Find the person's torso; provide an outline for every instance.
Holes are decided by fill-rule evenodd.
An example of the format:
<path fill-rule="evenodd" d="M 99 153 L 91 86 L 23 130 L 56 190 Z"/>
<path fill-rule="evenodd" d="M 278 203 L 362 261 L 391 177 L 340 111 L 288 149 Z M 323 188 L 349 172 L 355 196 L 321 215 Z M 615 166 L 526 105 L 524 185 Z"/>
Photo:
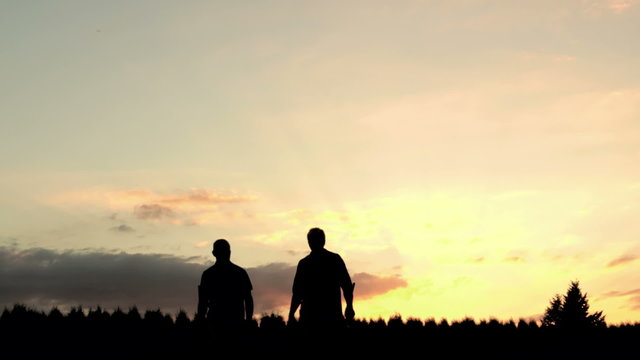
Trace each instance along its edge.
<path fill-rule="evenodd" d="M 303 279 L 302 279 L 302 302 L 301 315 L 306 318 L 331 319 L 342 316 L 340 284 L 341 274 L 342 269 L 340 258 L 337 254 L 324 250 L 320 252 L 313 252 L 301 261 Z"/>
<path fill-rule="evenodd" d="M 221 264 L 217 263 L 207 270 L 203 277 L 203 283 L 206 289 L 207 295 L 210 302 L 209 307 L 208 317 L 215 319 L 244 319 L 244 300 L 247 292 L 251 290 L 248 281 L 248 277 L 243 269 L 236 265 L 231 263 Z"/>

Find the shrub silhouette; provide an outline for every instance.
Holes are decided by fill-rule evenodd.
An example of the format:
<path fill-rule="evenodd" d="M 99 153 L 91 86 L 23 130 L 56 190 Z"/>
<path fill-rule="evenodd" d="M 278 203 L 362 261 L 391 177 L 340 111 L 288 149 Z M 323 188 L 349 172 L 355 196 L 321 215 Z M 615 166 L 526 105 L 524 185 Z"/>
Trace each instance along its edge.
<path fill-rule="evenodd" d="M 564 329 L 578 329 L 599 328 L 606 327 L 605 317 L 601 311 L 590 314 L 587 293 L 583 294 L 579 286 L 579 281 L 572 281 L 564 297 L 557 294 L 551 299 L 550 303 L 545 312 L 542 323 L 543 327 L 556 327 Z"/>
<path fill-rule="evenodd" d="M 426 329 L 433 330 L 437 329 L 438 325 L 435 320 L 436 319 L 430 318 L 424 322 L 424 326 Z"/>
<path fill-rule="evenodd" d="M 406 324 L 405 324 L 407 328 L 416 329 L 422 328 L 424 326 L 423 321 L 417 318 L 411 317 L 406 321 Z"/>
<path fill-rule="evenodd" d="M 529 329 L 529 325 L 525 320 L 521 318 L 518 322 L 517 325 L 518 330 L 522 330 L 526 331 Z"/>
<path fill-rule="evenodd" d="M 268 315 L 267 314 L 263 314 L 260 321 L 260 327 L 266 329 L 282 329 L 286 328 L 286 325 L 284 319 L 281 315 L 272 314 Z"/>
<path fill-rule="evenodd" d="M 175 323 L 176 327 L 183 329 L 187 328 L 190 324 L 190 320 L 188 316 L 184 310 L 180 310 L 176 317 Z"/>
<path fill-rule="evenodd" d="M 396 314 L 391 317 L 390 318 L 387 324 L 387 327 L 394 329 L 402 328 L 405 324 L 400 314 Z"/>

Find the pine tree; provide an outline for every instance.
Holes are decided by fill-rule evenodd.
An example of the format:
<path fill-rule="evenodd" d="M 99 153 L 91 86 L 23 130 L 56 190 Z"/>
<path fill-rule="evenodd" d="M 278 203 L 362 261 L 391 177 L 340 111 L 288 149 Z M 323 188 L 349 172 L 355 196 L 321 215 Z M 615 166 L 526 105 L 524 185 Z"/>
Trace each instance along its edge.
<path fill-rule="evenodd" d="M 552 298 L 549 307 L 547 307 L 543 320 L 543 326 L 555 326 L 566 329 L 580 329 L 602 327 L 606 326 L 605 319 L 601 311 L 589 314 L 589 307 L 587 294 L 582 294 L 579 285 L 579 281 L 571 282 L 566 294 L 564 296 L 556 295 Z"/>
<path fill-rule="evenodd" d="M 561 296 L 557 293 L 552 299 L 549 306 L 546 310 L 542 322 L 542 326 L 553 326 L 558 325 L 561 321 L 561 314 L 563 301 Z"/>

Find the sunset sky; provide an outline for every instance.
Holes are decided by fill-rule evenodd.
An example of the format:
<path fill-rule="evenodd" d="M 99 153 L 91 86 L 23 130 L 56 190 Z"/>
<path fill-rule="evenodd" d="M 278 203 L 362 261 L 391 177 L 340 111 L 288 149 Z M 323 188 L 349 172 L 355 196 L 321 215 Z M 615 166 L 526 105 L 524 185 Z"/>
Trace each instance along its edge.
<path fill-rule="evenodd" d="M 589 297 L 592 310 L 603 310 L 609 322 L 640 321 L 640 43 L 640 0 L 423 1 L 7 1 L 0 3 L 0 308 L 18 302 L 46 309 L 80 304 L 196 311 L 196 286 L 203 268 L 212 263 L 211 243 L 220 237 L 231 241 L 233 262 L 250 270 L 258 313 L 275 311 L 286 314 L 295 264 L 308 253 L 306 231 L 315 226 L 325 229 L 328 249 L 341 254 L 356 284 L 356 317 L 387 317 L 396 313 L 423 318 L 528 318 L 542 315 L 551 297 L 577 279 Z"/>

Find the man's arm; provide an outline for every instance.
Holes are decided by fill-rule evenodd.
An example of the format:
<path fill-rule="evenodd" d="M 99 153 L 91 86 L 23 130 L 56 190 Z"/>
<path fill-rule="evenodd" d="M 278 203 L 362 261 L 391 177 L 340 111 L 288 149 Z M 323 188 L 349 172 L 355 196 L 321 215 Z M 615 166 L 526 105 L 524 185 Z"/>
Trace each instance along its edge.
<path fill-rule="evenodd" d="M 292 296 L 291 303 L 288 320 L 288 323 L 294 323 L 295 321 L 295 314 L 298 308 L 301 304 L 301 300 L 299 296 L 298 295 L 294 293 Z"/>
<path fill-rule="evenodd" d="M 204 284 L 204 274 L 203 274 L 200 285 L 198 287 L 198 305 L 197 309 L 196 318 L 204 318 L 206 314 L 208 307 L 208 299 L 207 292 L 206 288 Z"/>
<path fill-rule="evenodd" d="M 302 293 L 302 272 L 300 268 L 300 264 L 299 262 L 296 272 L 292 289 L 292 295 L 290 308 L 288 320 L 288 323 L 293 324 L 295 321 L 295 314 L 302 302 L 301 291 Z"/>
<path fill-rule="evenodd" d="M 341 257 L 338 257 L 339 261 L 341 276 L 340 282 L 344 298 L 345 298 L 346 306 L 344 315 L 347 320 L 354 320 L 355 314 L 353 307 L 353 296 L 355 285 L 355 283 L 352 283 L 351 279 L 345 264 Z"/>
<path fill-rule="evenodd" d="M 252 320 L 253 317 L 254 307 L 253 297 L 252 296 L 251 291 L 248 291 L 245 297 L 245 304 L 246 320 Z"/>
<path fill-rule="evenodd" d="M 253 319 L 254 307 L 254 303 L 253 299 L 252 294 L 253 287 L 251 281 L 247 272 L 243 268 L 242 272 L 244 276 L 244 294 L 245 316 L 245 320 L 249 321 Z"/>

